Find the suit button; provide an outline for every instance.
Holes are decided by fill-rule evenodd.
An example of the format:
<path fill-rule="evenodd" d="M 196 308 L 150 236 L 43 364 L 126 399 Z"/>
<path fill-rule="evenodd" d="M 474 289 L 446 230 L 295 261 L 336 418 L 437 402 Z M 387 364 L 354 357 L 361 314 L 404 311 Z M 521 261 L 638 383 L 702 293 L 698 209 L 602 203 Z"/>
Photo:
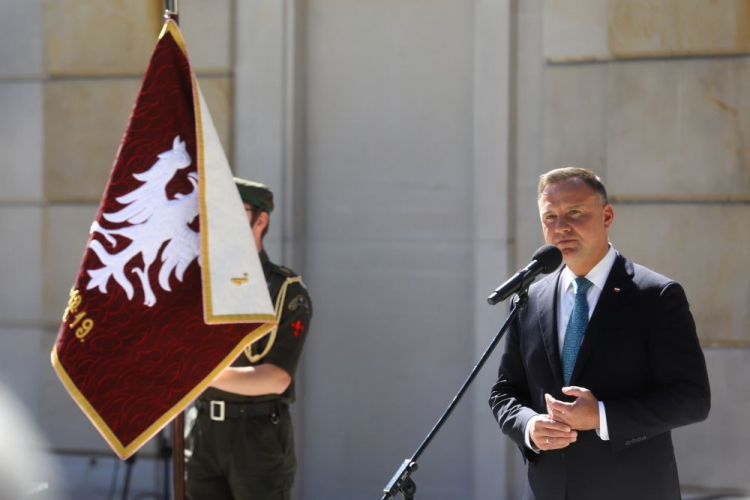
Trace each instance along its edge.
<path fill-rule="evenodd" d="M 647 436 L 641 436 L 643 437 L 640 439 L 645 440 L 647 439 Z"/>
<path fill-rule="evenodd" d="M 627 440 L 625 443 L 626 447 L 627 446 L 631 445 L 632 441 L 631 440 Z"/>

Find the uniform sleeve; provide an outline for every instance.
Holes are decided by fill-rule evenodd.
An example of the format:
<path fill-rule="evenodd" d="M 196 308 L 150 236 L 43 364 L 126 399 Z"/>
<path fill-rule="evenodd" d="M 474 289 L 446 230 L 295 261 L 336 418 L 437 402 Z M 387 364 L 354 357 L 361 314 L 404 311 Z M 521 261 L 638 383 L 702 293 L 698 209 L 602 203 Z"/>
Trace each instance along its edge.
<path fill-rule="evenodd" d="M 283 306 L 275 341 L 271 350 L 262 362 L 276 365 L 286 371 L 290 376 L 294 377 L 304 343 L 308 333 L 312 315 L 312 302 L 305 286 L 300 282 L 290 283 L 286 293 L 285 302 Z"/>

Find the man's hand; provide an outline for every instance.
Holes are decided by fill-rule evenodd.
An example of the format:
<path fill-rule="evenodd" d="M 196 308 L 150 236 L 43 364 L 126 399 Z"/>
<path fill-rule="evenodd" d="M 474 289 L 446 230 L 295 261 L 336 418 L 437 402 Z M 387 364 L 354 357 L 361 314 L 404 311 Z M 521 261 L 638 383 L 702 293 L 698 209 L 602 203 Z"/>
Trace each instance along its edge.
<path fill-rule="evenodd" d="M 541 450 L 553 450 L 565 448 L 577 439 L 577 433 L 566 424 L 557 422 L 548 415 L 538 415 L 531 418 L 529 422 L 529 437 L 533 444 Z"/>
<path fill-rule="evenodd" d="M 590 430 L 600 428 L 599 409 L 598 400 L 588 389 L 573 386 L 571 387 L 564 387 L 562 391 L 565 395 L 573 396 L 577 398 L 573 403 L 568 403 L 555 399 L 550 394 L 545 394 L 545 399 L 549 415 L 556 421 L 568 425 L 571 429 L 580 430 Z"/>

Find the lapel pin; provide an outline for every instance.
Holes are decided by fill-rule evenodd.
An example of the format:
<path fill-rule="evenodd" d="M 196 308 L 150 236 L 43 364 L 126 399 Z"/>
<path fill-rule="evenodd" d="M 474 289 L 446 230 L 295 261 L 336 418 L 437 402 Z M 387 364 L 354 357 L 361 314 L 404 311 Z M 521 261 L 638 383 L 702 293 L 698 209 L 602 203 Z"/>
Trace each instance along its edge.
<path fill-rule="evenodd" d="M 618 293 L 622 290 L 619 288 L 614 288 L 614 292 L 617 293 Z"/>

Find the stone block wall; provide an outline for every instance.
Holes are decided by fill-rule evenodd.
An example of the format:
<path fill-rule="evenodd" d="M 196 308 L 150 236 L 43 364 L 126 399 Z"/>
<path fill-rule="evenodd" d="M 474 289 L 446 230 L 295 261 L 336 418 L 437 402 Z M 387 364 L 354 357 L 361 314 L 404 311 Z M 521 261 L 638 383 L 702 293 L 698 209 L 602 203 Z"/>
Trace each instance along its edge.
<path fill-rule="evenodd" d="M 536 178 L 547 169 L 570 164 L 590 167 L 604 177 L 616 206 L 612 242 L 627 256 L 684 283 L 706 353 L 715 398 L 710 420 L 675 432 L 681 478 L 687 487 L 749 489 L 750 434 L 744 431 L 750 392 L 750 282 L 748 278 L 750 210 L 750 62 L 747 24 L 750 0 L 418 0 L 341 2 L 337 0 L 181 0 L 181 24 L 198 78 L 223 144 L 238 173 L 270 183 L 282 199 L 267 241 L 271 255 L 303 273 L 316 300 L 315 341 L 308 347 L 297 406 L 302 497 L 371 498 L 421 438 L 455 391 L 503 318 L 502 309 L 487 309 L 483 294 L 524 263 L 542 241 L 535 201 Z M 5 0 L 0 3 L 0 284 L 0 379 L 19 395 L 62 460 L 73 498 L 103 498 L 115 464 L 100 437 L 65 392 L 49 366 L 49 354 L 95 211 L 161 24 L 162 0 Z M 518 496 L 523 465 L 515 449 L 498 433 L 485 404 L 497 354 L 423 464 L 421 489 L 438 497 Z M 161 488 L 160 466 L 143 458 L 133 479 L 143 493 Z M 105 453 L 91 462 L 85 453 Z"/>

